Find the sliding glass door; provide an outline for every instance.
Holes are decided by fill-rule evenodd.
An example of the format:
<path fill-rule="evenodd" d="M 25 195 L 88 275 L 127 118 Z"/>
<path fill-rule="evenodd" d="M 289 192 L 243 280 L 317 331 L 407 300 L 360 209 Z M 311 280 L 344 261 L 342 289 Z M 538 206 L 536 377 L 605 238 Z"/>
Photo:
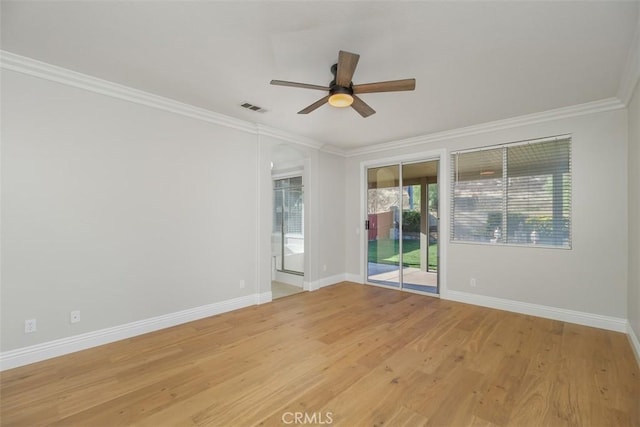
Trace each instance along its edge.
<path fill-rule="evenodd" d="M 400 273 L 399 269 L 400 261 L 399 253 L 400 243 L 400 217 L 401 197 L 399 182 L 400 170 L 399 165 L 388 166 L 368 169 L 367 174 L 368 178 L 367 201 L 367 249 L 368 253 L 367 274 L 369 281 L 390 286 L 400 287 Z"/>
<path fill-rule="evenodd" d="M 402 163 L 380 167 L 372 167 L 367 170 L 367 245 L 367 281 L 374 284 L 431 293 L 438 293 L 438 219 L 439 215 L 438 188 L 438 160 L 409 163 Z"/>

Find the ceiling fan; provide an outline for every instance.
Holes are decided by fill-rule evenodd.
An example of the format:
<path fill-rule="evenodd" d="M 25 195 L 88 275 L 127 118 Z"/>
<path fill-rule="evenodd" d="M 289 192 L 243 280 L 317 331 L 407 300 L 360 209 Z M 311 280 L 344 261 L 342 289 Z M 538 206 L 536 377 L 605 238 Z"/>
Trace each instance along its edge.
<path fill-rule="evenodd" d="M 360 55 L 339 50 L 338 62 L 331 67 L 331 71 L 335 79 L 327 86 L 323 86 L 279 80 L 273 80 L 269 83 L 275 85 L 329 91 L 329 94 L 298 112 L 298 114 L 307 114 L 315 110 L 327 102 L 334 107 L 353 107 L 364 119 L 376 112 L 356 95 L 366 93 L 401 91 L 410 91 L 415 89 L 415 79 L 408 79 L 370 83 L 354 85 L 352 80 Z"/>

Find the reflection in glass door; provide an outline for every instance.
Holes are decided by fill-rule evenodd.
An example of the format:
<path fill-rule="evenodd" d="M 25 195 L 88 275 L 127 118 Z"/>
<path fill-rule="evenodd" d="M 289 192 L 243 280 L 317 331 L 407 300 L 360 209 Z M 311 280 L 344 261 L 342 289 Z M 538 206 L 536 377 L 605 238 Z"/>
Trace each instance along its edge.
<path fill-rule="evenodd" d="M 276 267 L 278 271 L 300 275 L 304 274 L 304 200 L 302 176 L 274 180 L 274 207 L 273 242 L 276 249 L 275 254 Z"/>
<path fill-rule="evenodd" d="M 367 249 L 368 254 L 367 271 L 368 280 L 375 283 L 398 287 L 400 283 L 399 270 L 400 220 L 399 216 L 401 203 L 401 197 L 399 185 L 399 165 L 373 168 L 368 169 L 367 210 L 368 215 Z"/>
<path fill-rule="evenodd" d="M 438 160 L 402 165 L 402 195 L 407 199 L 403 201 L 402 228 L 403 232 L 402 241 L 402 267 L 403 288 L 432 293 L 438 293 L 438 203 L 438 187 L 437 183 L 438 167 Z"/>
<path fill-rule="evenodd" d="M 367 241 L 367 280 L 371 283 L 430 293 L 438 293 L 438 197 L 438 160 L 409 163 L 367 169 L 367 222 L 368 226 Z"/>

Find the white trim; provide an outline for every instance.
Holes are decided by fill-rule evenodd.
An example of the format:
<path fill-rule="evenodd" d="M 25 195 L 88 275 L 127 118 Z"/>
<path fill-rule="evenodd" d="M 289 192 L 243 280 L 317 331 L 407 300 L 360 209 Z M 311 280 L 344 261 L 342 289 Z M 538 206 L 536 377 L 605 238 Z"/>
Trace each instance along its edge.
<path fill-rule="evenodd" d="M 272 181 L 280 180 L 290 178 L 298 177 L 302 177 L 303 181 L 302 185 L 304 186 L 304 169 L 299 168 L 294 170 L 283 172 L 272 173 L 271 177 Z"/>
<path fill-rule="evenodd" d="M 444 299 L 502 310 L 556 320 L 588 326 L 620 332 L 627 332 L 627 321 L 626 319 L 583 312 L 555 307 L 529 303 L 451 290 L 449 290 L 444 293 L 441 292 L 441 298 Z"/>
<path fill-rule="evenodd" d="M 259 134 L 296 144 L 321 150 L 324 144 L 313 139 L 281 130 L 235 118 L 143 91 L 81 73 L 2 50 L 0 50 L 0 68 L 17 72 L 123 100 L 170 112 L 203 121 L 220 125 L 254 134 Z"/>
<path fill-rule="evenodd" d="M 319 279 L 314 283 L 315 287 L 314 291 L 321 288 L 325 288 L 328 286 L 334 285 L 337 283 L 343 282 L 348 279 L 346 274 L 335 274 L 337 275 L 326 277 L 321 278 L 323 279 Z"/>
<path fill-rule="evenodd" d="M 298 274 L 289 273 L 285 271 L 276 270 L 272 280 L 284 283 L 288 285 L 299 287 L 305 289 L 304 275 Z"/>
<path fill-rule="evenodd" d="M 368 219 L 368 167 L 372 166 L 370 161 L 360 163 L 360 181 L 359 194 L 360 200 L 359 207 L 360 207 L 358 224 L 356 230 L 357 235 L 359 238 L 359 256 L 360 254 L 359 271 L 360 283 L 366 284 L 368 276 L 368 231 L 366 228 L 366 222 Z"/>
<path fill-rule="evenodd" d="M 0 371 L 9 369 L 33 363 L 94 347 L 182 324 L 223 313 L 266 302 L 271 301 L 271 291 L 260 294 L 253 294 L 164 315 L 77 335 L 0 353 Z"/>
<path fill-rule="evenodd" d="M 441 155 L 438 171 L 439 210 L 438 237 L 438 291 L 440 295 L 448 290 L 448 276 L 447 274 L 448 268 L 449 239 L 448 239 L 450 227 L 450 199 L 451 193 L 449 193 L 451 172 L 450 171 L 450 154 L 447 149 L 443 149 Z"/>
<path fill-rule="evenodd" d="M 274 128 L 261 124 L 256 124 L 256 129 L 259 134 L 275 138 L 279 140 L 320 150 L 326 145 L 323 143 L 310 138 L 295 134 L 282 130 Z"/>
<path fill-rule="evenodd" d="M 444 147 L 439 149 L 375 159 L 360 162 L 360 222 L 357 229 L 362 231 L 359 235 L 360 256 L 360 274 L 354 277 L 358 277 L 357 283 L 374 284 L 367 281 L 367 249 L 365 245 L 367 237 L 363 222 L 367 220 L 367 169 L 373 167 L 379 167 L 404 163 L 428 161 L 438 161 L 439 207 L 439 235 L 443 236 L 443 230 L 448 233 L 449 228 L 448 193 L 444 191 L 449 186 L 449 173 L 448 152 Z M 448 246 L 448 239 L 440 239 L 439 243 L 438 268 L 439 272 L 438 281 L 438 289 L 440 293 L 447 287 L 446 282 L 447 278 L 446 273 Z"/>
<path fill-rule="evenodd" d="M 328 144 L 324 144 L 320 150 L 326 153 L 337 155 L 342 157 L 346 157 L 348 150 Z"/>
<path fill-rule="evenodd" d="M 348 150 L 344 156 L 350 157 L 399 149 L 429 143 L 492 132 L 517 127 L 573 117 L 626 108 L 624 104 L 617 98 L 609 98 L 603 100 L 550 110 L 471 126 L 400 140 L 383 143 L 365 147 Z"/>
<path fill-rule="evenodd" d="M 256 135 L 256 162 L 255 166 L 256 174 L 256 186 L 258 193 L 255 199 L 255 208 L 257 213 L 255 221 L 256 230 L 254 235 L 255 253 L 255 259 L 254 264 L 255 268 L 254 285 L 254 291 L 258 296 L 258 303 L 260 303 L 261 294 L 260 293 L 260 285 L 262 282 L 260 277 L 261 271 L 261 259 L 262 255 L 261 246 L 261 238 L 262 234 L 261 227 L 261 223 L 262 215 L 260 215 L 263 197 L 261 186 L 262 181 L 261 176 L 261 163 L 262 159 L 261 146 L 261 135 Z M 268 254 L 264 254 L 265 258 Z"/>
<path fill-rule="evenodd" d="M 635 87 L 640 79 L 640 14 L 630 49 L 628 53 L 624 69 L 620 81 L 617 96 L 626 107 L 630 101 Z"/>
<path fill-rule="evenodd" d="M 258 304 L 258 305 L 271 302 L 273 299 L 272 291 L 266 291 L 268 292 L 264 292 L 257 294 L 256 295 L 256 304 Z"/>
<path fill-rule="evenodd" d="M 5 51 L 0 51 L 0 66 L 5 69 L 60 83 L 104 95 L 171 112 L 204 121 L 256 134 L 257 130 L 256 126 L 249 122 L 233 118 L 201 108 L 196 107 L 167 98 L 77 72 Z"/>
<path fill-rule="evenodd" d="M 311 292 L 316 291 L 319 289 L 334 285 L 338 283 L 347 281 L 347 273 L 338 274 L 309 282 L 305 282 L 305 289 Z"/>
<path fill-rule="evenodd" d="M 626 332 L 633 351 L 639 366 L 640 366 L 640 341 L 632 327 L 630 323 L 627 320 L 627 328 Z"/>
<path fill-rule="evenodd" d="M 359 284 L 364 284 L 365 281 L 363 276 L 360 274 L 345 273 L 345 281 L 351 282 Z"/>
<path fill-rule="evenodd" d="M 87 75 L 6 51 L 0 49 L 0 68 L 17 72 L 147 106 L 254 134 L 265 135 L 298 145 L 309 147 L 332 154 L 347 157 L 380 152 L 455 138 L 474 135 L 526 125 L 624 108 L 630 97 L 640 73 L 638 46 L 638 35 L 631 51 L 619 91 L 619 98 L 612 98 L 515 117 L 491 122 L 398 140 L 352 149 L 343 149 L 310 138 L 267 126 L 238 119 L 122 85 Z"/>

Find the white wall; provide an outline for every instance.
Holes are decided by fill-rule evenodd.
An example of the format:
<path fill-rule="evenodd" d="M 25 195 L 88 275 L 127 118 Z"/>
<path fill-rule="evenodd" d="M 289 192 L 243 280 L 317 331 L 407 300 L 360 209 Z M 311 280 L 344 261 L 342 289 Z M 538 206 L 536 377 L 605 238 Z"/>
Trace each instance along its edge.
<path fill-rule="evenodd" d="M 264 170 L 273 161 L 275 174 L 302 168 L 305 190 L 305 236 L 304 277 L 305 287 L 314 290 L 321 286 L 344 279 L 345 264 L 344 259 L 345 243 L 343 229 L 345 208 L 344 187 L 345 158 L 308 147 L 288 143 L 271 136 L 261 136 L 259 145 L 262 168 L 261 193 L 261 249 L 271 251 L 271 228 L 272 200 L 271 173 Z M 261 264 L 261 277 L 268 277 L 265 272 L 271 267 L 262 259 Z M 262 292 L 266 292 L 267 286 L 262 279 L 260 286 Z"/>
<path fill-rule="evenodd" d="M 633 95 L 628 107 L 628 135 L 629 139 L 628 160 L 629 185 L 628 194 L 629 208 L 628 212 L 629 224 L 629 240 L 628 251 L 629 255 L 628 284 L 628 319 L 636 337 L 640 339 L 640 84 L 637 84 Z"/>
<path fill-rule="evenodd" d="M 286 142 L 275 136 L 258 135 L 136 104 L 11 71 L 2 70 L 2 281 L 1 292 L 2 352 L 191 308 L 270 290 L 271 186 L 272 149 Z M 304 157 L 308 233 L 306 237 L 305 281 L 315 287 L 362 275 L 360 183 L 362 161 L 426 152 L 454 150 L 567 133 L 573 134 L 573 250 L 557 250 L 451 244 L 443 255 L 447 261 L 445 291 L 454 290 L 621 318 L 629 318 L 637 334 L 638 326 L 638 226 L 626 220 L 638 216 L 638 89 L 628 112 L 622 109 L 449 139 L 347 158 L 296 145 Z M 38 318 L 38 333 L 24 335 L 24 319 Z M 69 310 L 82 310 L 82 322 L 69 325 Z M 477 288 L 467 286 L 471 275 L 477 279 Z M 441 198 L 446 205 L 448 194 L 444 188 Z M 244 279 L 247 286 L 241 290 L 238 279 Z"/>
<path fill-rule="evenodd" d="M 319 234 L 317 267 L 318 271 L 317 275 L 318 281 L 344 274 L 345 270 L 345 237 L 344 232 L 345 210 L 345 158 L 323 152 L 319 152 L 318 182 L 318 201 L 319 205 L 317 223 Z"/>
<path fill-rule="evenodd" d="M 462 244 L 448 244 L 448 249 L 443 255 L 446 260 L 446 287 L 443 292 L 454 291 L 626 319 L 627 303 L 627 140 L 626 110 L 617 110 L 521 126 L 462 137 L 454 137 L 401 149 L 348 158 L 346 177 L 346 199 L 348 216 L 346 224 L 347 272 L 352 275 L 360 275 L 364 255 L 361 250 L 362 233 L 358 234 L 364 218 L 360 218 L 360 175 L 362 161 L 444 149 L 449 151 L 569 133 L 573 135 L 573 250 L 568 250 Z M 441 199 L 447 204 L 449 199 L 448 189 L 442 188 Z M 444 209 L 441 214 L 444 225 L 448 224 L 448 212 Z M 477 288 L 469 287 L 470 276 L 477 278 Z"/>
<path fill-rule="evenodd" d="M 193 119 L 3 69 L 2 78 L 2 224 L 1 351 L 5 351 L 256 293 L 257 255 L 257 135 Z M 38 332 L 24 335 L 24 319 L 37 318 Z M 70 325 L 68 319 L 70 310 L 81 310 L 81 323 Z M 245 279 L 246 287 L 240 290 L 239 279 Z"/>

